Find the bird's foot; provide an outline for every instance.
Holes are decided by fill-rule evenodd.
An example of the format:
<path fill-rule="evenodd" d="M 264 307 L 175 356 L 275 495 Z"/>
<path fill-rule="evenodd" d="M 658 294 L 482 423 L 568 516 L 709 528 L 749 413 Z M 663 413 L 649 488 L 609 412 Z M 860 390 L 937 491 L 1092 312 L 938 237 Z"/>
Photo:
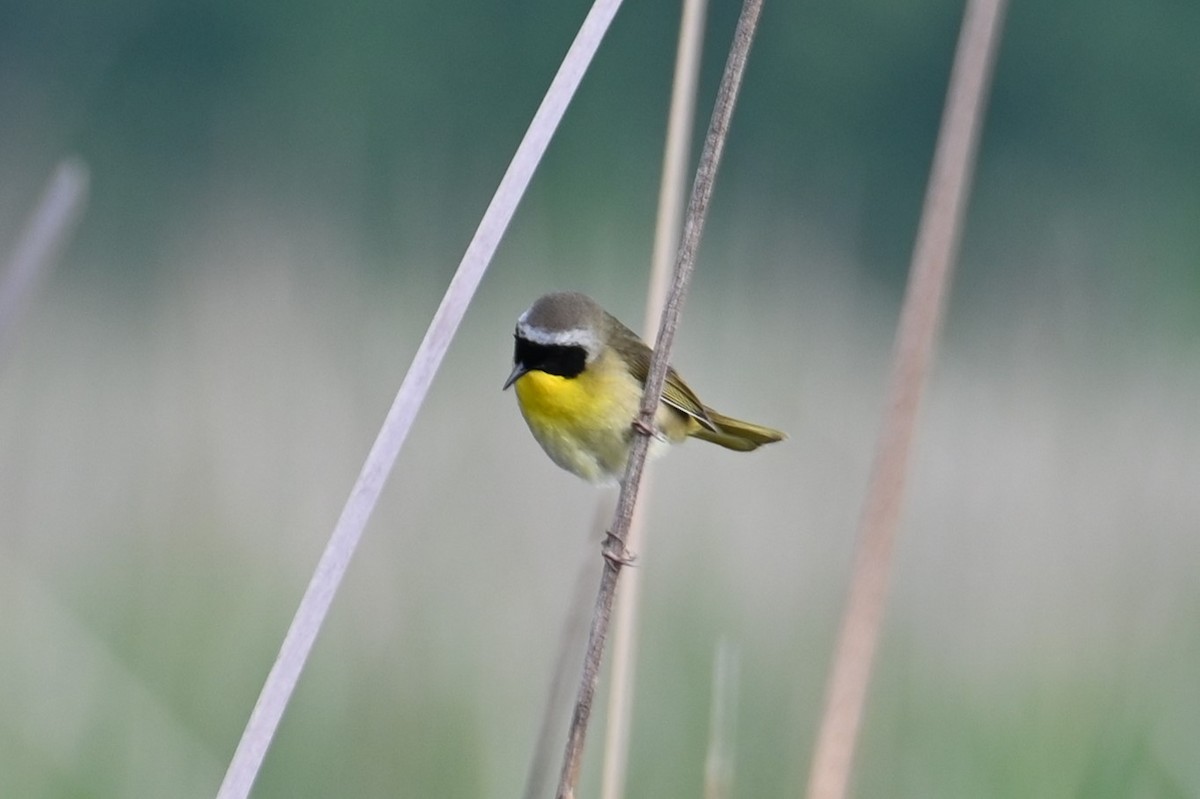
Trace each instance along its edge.
<path fill-rule="evenodd" d="M 639 418 L 635 418 L 632 424 L 634 430 L 648 437 L 655 437 L 658 435 L 658 431 L 654 428 L 653 424 L 648 424 L 644 422 Z"/>
<path fill-rule="evenodd" d="M 602 557 L 616 568 L 634 566 L 637 556 L 626 548 L 623 542 L 609 530 L 602 545 Z"/>

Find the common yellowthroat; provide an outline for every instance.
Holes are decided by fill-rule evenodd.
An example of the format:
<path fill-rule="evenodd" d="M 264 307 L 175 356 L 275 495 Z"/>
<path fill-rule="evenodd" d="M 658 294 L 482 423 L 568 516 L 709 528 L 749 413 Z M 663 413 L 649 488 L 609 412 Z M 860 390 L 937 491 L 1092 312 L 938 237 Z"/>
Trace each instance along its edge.
<path fill-rule="evenodd" d="M 517 320 L 513 369 L 503 387 L 515 386 L 519 407 L 534 437 L 557 465 L 587 480 L 599 483 L 622 479 L 633 440 L 632 424 L 638 412 L 653 351 L 632 331 L 587 296 L 577 292 L 560 292 L 541 296 Z M 656 438 L 651 451 L 661 442 L 673 444 L 692 436 L 736 451 L 749 451 L 785 437 L 777 430 L 727 417 L 705 406 L 673 368 L 668 370 L 662 399 L 655 416 Z"/>

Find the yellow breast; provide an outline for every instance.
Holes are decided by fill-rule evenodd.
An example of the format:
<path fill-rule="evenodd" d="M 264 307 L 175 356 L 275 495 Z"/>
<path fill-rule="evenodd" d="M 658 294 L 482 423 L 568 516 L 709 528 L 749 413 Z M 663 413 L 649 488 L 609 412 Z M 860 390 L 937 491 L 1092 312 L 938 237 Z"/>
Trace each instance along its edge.
<path fill-rule="evenodd" d="M 605 354 L 576 377 L 567 378 L 533 370 L 519 378 L 514 385 L 522 413 L 533 435 L 552 459 L 561 467 L 591 481 L 617 480 L 623 475 L 632 437 L 631 425 L 637 411 L 643 388 L 640 382 L 632 377 L 617 356 Z M 684 434 L 677 423 L 664 431 L 671 440 L 682 438 Z"/>
<path fill-rule="evenodd" d="M 620 417 L 628 412 L 630 421 L 636 409 L 636 397 L 632 407 L 622 401 L 627 392 L 617 381 L 600 378 L 586 371 L 577 377 L 569 378 L 538 371 L 530 371 L 517 380 L 515 387 L 523 412 L 547 424 L 589 427 L 608 426 L 610 417 L 616 414 L 618 418 L 612 420 L 613 426 L 620 425 Z"/>

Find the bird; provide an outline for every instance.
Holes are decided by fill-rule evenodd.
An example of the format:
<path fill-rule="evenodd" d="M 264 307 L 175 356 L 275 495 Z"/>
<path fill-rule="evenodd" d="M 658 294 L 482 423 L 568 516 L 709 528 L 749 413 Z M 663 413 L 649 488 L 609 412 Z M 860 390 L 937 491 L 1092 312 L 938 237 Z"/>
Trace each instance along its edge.
<path fill-rule="evenodd" d="M 633 441 L 633 424 L 637 417 L 653 351 L 640 337 L 584 293 L 566 291 L 544 294 L 517 319 L 512 370 L 502 388 L 514 387 L 518 406 L 532 434 L 554 464 L 590 482 L 608 483 L 622 480 Z M 734 451 L 750 451 L 785 438 L 778 430 L 726 416 L 705 405 L 673 368 L 668 368 L 662 398 L 655 415 L 651 454 L 656 455 L 691 436 Z"/>

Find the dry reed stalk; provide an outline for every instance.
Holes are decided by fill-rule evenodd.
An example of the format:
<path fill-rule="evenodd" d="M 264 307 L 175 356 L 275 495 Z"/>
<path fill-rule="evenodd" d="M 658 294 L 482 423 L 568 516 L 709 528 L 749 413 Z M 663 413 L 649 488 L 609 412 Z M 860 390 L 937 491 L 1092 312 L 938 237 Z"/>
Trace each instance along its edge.
<path fill-rule="evenodd" d="M 682 220 L 690 138 L 694 125 L 696 95 L 707 0 L 684 0 L 668 121 L 650 274 L 642 335 L 648 340 L 655 332 L 658 314 L 665 301 L 674 255 L 678 247 Z M 621 585 L 616 598 L 612 655 L 600 793 L 601 799 L 619 799 L 625 792 L 636 665 L 637 635 L 640 600 L 641 572 L 636 569 L 631 571 Z M 651 491 L 650 473 L 648 468 L 642 486 L 642 501 L 635 510 L 628 535 L 628 547 L 634 553 L 644 553 L 644 512 Z"/>
<path fill-rule="evenodd" d="M 526 799 L 543 799 L 554 786 L 554 759 L 561 746 L 558 734 L 574 697 L 574 678 L 581 665 L 577 644 L 582 642 L 589 626 L 591 597 L 594 589 L 591 557 L 579 562 L 570 601 L 559 638 L 559 646 L 539 730 L 522 795 Z M 604 496 L 596 505 L 591 526 L 591 540 L 600 540 L 612 515 L 616 497 L 606 490 Z"/>
<path fill-rule="evenodd" d="M 297 610 L 221 784 L 217 799 L 244 799 L 248 795 L 323 622 L 387 478 L 452 339 L 531 178 L 622 0 L 596 0 L 568 51 L 496 191 L 431 322 L 356 481 Z"/>
<path fill-rule="evenodd" d="M 21 314 L 34 297 L 72 233 L 85 205 L 89 182 L 89 173 L 85 163 L 69 157 L 58 164 L 39 200 L 38 204 L 22 230 L 0 283 L 0 356 L 7 350 Z"/>
<path fill-rule="evenodd" d="M 570 727 L 557 794 L 558 799 L 573 799 L 582 761 L 582 753 L 595 692 L 618 579 L 622 566 L 628 562 L 627 537 L 637 499 L 653 427 L 655 411 L 659 405 L 682 305 L 695 265 L 695 257 L 706 216 L 714 179 L 727 136 L 729 124 L 761 9 L 761 0 L 745 0 L 719 90 L 694 183 L 672 281 L 664 306 L 639 412 L 633 426 L 636 431 L 612 526 L 603 546 L 604 566 L 585 657 L 583 674 Z"/>
<path fill-rule="evenodd" d="M 890 566 L 920 399 L 942 319 L 969 190 L 989 80 L 1003 18 L 1004 0 L 970 0 L 967 6 L 953 64 L 947 96 L 896 337 L 887 403 L 859 528 L 859 535 L 849 592 L 826 693 L 826 702 L 811 766 L 807 794 L 810 799 L 839 799 L 847 794 L 857 740 L 886 603 Z"/>
<path fill-rule="evenodd" d="M 738 649 L 724 637 L 719 643 L 714 658 L 710 715 L 709 744 L 705 762 L 704 785 L 704 799 L 728 799 L 732 794 L 736 732 L 736 719 L 738 699 L 739 665 Z"/>

